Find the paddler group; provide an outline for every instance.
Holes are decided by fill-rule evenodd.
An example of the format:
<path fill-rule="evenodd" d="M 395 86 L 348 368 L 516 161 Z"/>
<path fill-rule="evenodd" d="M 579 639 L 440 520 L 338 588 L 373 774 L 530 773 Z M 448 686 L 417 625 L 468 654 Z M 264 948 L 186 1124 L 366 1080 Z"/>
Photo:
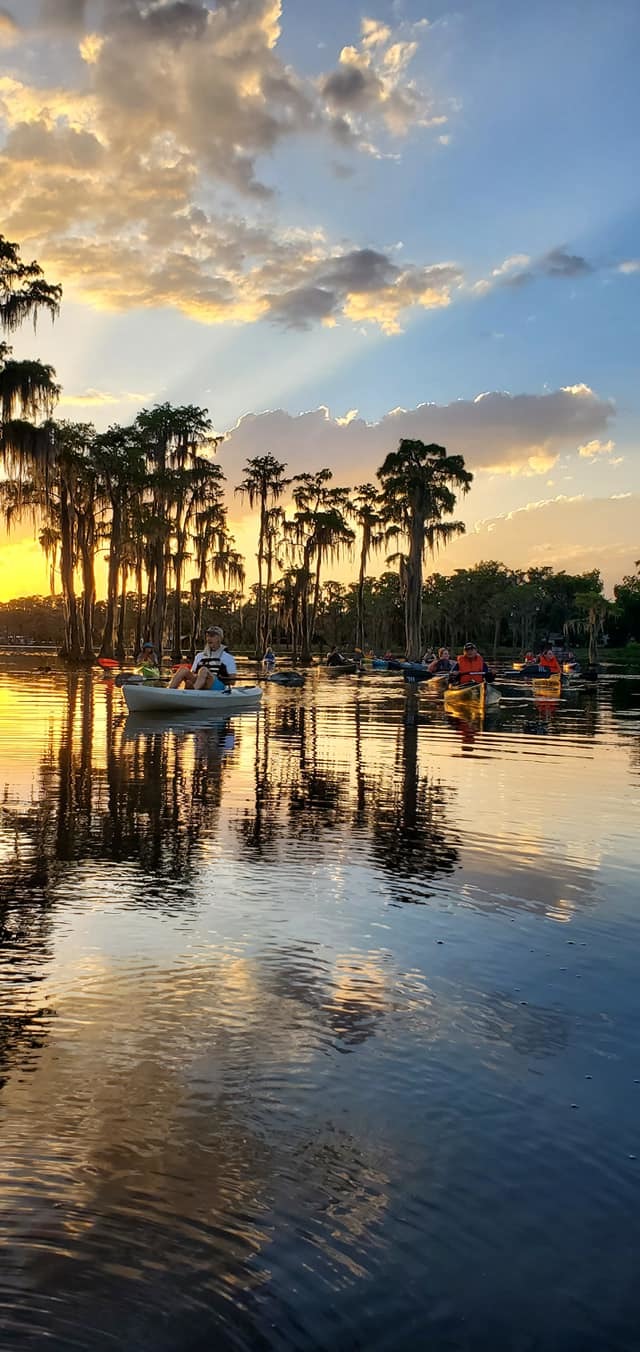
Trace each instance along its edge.
<path fill-rule="evenodd" d="M 451 659 L 449 651 L 445 646 L 438 650 L 438 655 L 429 662 L 423 662 L 427 667 L 427 671 L 432 675 L 440 675 L 449 674 L 449 684 L 455 686 L 462 686 L 475 684 L 492 679 L 492 674 L 474 642 L 470 641 L 464 644 L 463 650 L 458 656 L 456 660 Z"/>
<path fill-rule="evenodd" d="M 555 675 L 562 676 L 562 666 L 551 645 L 546 645 L 537 658 L 531 653 L 527 653 L 520 674 L 543 678 Z"/>

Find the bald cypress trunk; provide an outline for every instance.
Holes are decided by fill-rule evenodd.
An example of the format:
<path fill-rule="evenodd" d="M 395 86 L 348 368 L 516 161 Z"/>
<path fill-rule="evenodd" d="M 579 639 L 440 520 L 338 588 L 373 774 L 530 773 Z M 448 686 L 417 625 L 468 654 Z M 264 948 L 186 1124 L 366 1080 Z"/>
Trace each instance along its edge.
<path fill-rule="evenodd" d="M 111 522 L 105 618 L 100 648 L 100 656 L 114 658 L 116 619 L 118 599 L 118 587 L 122 546 L 122 517 L 121 504 L 117 498 L 113 498 L 111 504 Z"/>
<path fill-rule="evenodd" d="M 405 619 L 406 654 L 408 660 L 419 661 L 422 654 L 422 597 L 423 583 L 422 563 L 424 547 L 424 530 L 419 519 L 413 518 L 411 528 L 409 553 L 406 566 Z"/>
<path fill-rule="evenodd" d="M 60 517 L 61 547 L 60 570 L 63 599 L 63 607 L 65 634 L 62 655 L 72 661 L 79 661 L 81 657 L 81 649 L 77 601 L 74 582 L 74 533 L 73 510 L 66 481 L 62 475 L 60 486 Z"/>

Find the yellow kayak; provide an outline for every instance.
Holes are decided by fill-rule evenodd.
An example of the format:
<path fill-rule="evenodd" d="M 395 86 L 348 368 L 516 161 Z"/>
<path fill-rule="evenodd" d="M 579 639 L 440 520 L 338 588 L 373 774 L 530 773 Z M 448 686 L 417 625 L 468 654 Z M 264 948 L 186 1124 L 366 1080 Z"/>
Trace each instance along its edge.
<path fill-rule="evenodd" d="M 558 698 L 561 693 L 561 675 L 555 674 L 547 678 L 534 678 L 532 682 L 533 692 L 536 697 Z"/>
<path fill-rule="evenodd" d="M 484 715 L 486 700 L 486 686 L 484 682 L 455 687 L 450 687 L 445 691 L 444 702 L 445 710 L 452 713 Z"/>
<path fill-rule="evenodd" d="M 442 698 L 448 686 L 449 677 L 447 673 L 434 676 L 421 684 L 421 692 L 433 698 Z"/>

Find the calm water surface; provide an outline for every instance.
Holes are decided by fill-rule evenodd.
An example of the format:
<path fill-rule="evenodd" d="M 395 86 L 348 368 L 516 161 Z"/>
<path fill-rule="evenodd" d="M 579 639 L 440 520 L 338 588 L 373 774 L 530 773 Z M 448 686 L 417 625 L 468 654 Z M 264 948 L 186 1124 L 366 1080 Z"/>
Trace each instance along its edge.
<path fill-rule="evenodd" d="M 98 674 L 34 673 L 37 657 L 4 658 L 0 694 L 0 1346 L 4 1352 L 208 1349 L 477 1352 L 637 1352 L 640 1322 L 640 1078 L 638 844 L 640 785 L 640 679 L 614 676 L 554 704 L 512 702 L 481 727 L 457 721 L 395 677 L 311 677 L 303 691 L 269 688 L 261 712 L 221 722 L 145 720 L 127 715 L 120 692 Z"/>

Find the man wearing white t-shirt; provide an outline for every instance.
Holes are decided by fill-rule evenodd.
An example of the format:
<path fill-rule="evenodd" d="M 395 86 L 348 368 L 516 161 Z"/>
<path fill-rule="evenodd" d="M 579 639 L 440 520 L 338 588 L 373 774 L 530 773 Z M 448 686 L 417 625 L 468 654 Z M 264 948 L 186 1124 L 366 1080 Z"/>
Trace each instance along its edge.
<path fill-rule="evenodd" d="M 183 684 L 189 689 L 211 689 L 217 680 L 226 685 L 234 684 L 237 671 L 235 659 L 227 650 L 223 642 L 223 630 L 218 626 L 210 626 L 206 631 L 205 646 L 202 652 L 197 653 L 191 666 L 183 665 L 175 673 L 168 688 L 176 688 Z"/>

